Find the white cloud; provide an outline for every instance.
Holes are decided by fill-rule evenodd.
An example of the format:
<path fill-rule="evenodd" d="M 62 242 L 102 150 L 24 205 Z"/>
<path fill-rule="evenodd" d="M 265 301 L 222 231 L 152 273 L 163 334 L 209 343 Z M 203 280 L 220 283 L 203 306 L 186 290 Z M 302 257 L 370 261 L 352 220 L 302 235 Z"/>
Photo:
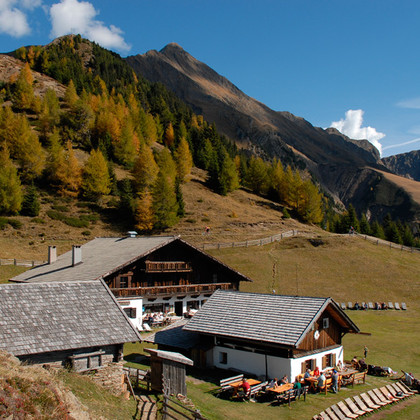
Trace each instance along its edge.
<path fill-rule="evenodd" d="M 20 37 L 28 34 L 31 32 L 26 15 L 21 9 L 33 9 L 40 6 L 42 2 L 39 0 L 0 0 L 0 32 L 15 37 Z"/>
<path fill-rule="evenodd" d="M 112 25 L 109 27 L 105 26 L 104 23 L 95 19 L 99 12 L 94 7 L 91 3 L 77 0 L 60 0 L 62 1 L 51 6 L 50 13 L 52 24 L 51 36 L 56 37 L 72 33 L 81 35 L 107 48 L 114 48 L 125 51 L 131 48 L 125 41 L 122 35 L 122 31 L 118 28 Z"/>
<path fill-rule="evenodd" d="M 382 146 L 379 140 L 386 136 L 384 135 L 386 134 L 378 132 L 375 128 L 369 126 L 367 127 L 362 127 L 364 111 L 360 109 L 358 110 L 348 110 L 345 115 L 345 119 L 340 119 L 340 121 L 334 122 L 331 123 L 331 127 L 335 128 L 344 134 L 352 139 L 359 140 L 366 139 L 372 143 L 379 151 L 382 155 Z"/>
<path fill-rule="evenodd" d="M 413 98 L 401 101 L 397 103 L 397 106 L 404 108 L 416 109 L 420 109 L 420 97 L 416 97 L 418 98 Z"/>

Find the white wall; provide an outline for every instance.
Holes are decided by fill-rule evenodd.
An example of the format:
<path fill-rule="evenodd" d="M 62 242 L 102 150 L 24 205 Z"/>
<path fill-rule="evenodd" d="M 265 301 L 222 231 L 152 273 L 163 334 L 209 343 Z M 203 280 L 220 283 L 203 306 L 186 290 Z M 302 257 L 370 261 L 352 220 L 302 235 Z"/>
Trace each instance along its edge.
<path fill-rule="evenodd" d="M 140 330 L 142 330 L 142 315 L 143 299 L 141 298 L 130 299 L 128 298 L 119 298 L 117 300 L 123 309 L 126 308 L 136 308 L 136 318 L 129 318 L 134 327 Z"/>
<path fill-rule="evenodd" d="M 212 350 L 208 352 L 207 361 L 208 365 L 217 367 L 223 369 L 232 369 L 242 372 L 251 373 L 257 376 L 265 376 L 267 371 L 268 378 L 281 378 L 286 374 L 290 381 L 294 381 L 295 377 L 301 373 L 301 366 L 302 362 L 312 359 L 316 359 L 316 366 L 322 367 L 322 357 L 327 354 L 336 353 L 336 361 L 343 361 L 343 347 L 314 354 L 300 358 L 294 359 L 290 359 L 257 353 L 218 346 L 214 346 Z M 227 363 L 225 364 L 220 362 L 220 355 L 222 352 L 227 354 Z M 266 359 L 267 361 L 267 370 L 266 367 Z"/>

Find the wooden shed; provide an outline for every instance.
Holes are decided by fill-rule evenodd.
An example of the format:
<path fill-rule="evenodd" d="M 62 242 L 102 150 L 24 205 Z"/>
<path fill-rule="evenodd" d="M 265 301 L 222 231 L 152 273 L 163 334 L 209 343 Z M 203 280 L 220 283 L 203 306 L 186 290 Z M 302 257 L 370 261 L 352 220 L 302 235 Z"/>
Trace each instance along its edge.
<path fill-rule="evenodd" d="M 151 349 L 145 349 L 151 356 L 150 367 L 151 365 L 151 388 L 158 392 L 165 393 L 166 395 L 177 394 L 187 395 L 186 380 L 186 365 L 193 366 L 193 361 L 179 353 L 167 351 Z"/>

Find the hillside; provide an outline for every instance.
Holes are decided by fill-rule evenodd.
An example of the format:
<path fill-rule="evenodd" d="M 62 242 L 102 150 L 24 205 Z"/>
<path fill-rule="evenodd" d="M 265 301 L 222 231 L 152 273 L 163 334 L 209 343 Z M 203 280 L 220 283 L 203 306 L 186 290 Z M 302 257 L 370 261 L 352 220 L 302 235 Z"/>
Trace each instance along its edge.
<path fill-rule="evenodd" d="M 244 190 L 238 190 L 226 197 L 222 197 L 205 187 L 205 171 L 194 169 L 191 181 L 183 185 L 183 193 L 186 206 L 186 215 L 176 226 L 166 229 L 163 234 L 176 234 L 195 244 L 238 241 L 266 237 L 293 229 L 304 231 L 319 231 L 319 228 L 308 226 L 288 218 L 282 218 L 281 207 L 275 203 Z M 88 206 L 78 206 L 61 197 L 45 197 L 39 216 L 35 218 L 20 216 L 12 217 L 23 224 L 18 230 L 7 224 L 0 232 L 0 258 L 9 258 L 46 260 L 48 245 L 57 245 L 60 254 L 70 249 L 72 244 L 83 243 L 96 237 L 117 236 L 125 235 L 127 230 L 132 229 L 130 225 L 120 225 L 113 220 L 108 222 L 106 217 L 91 217 L 107 210 L 90 211 Z M 66 214 L 73 217 L 91 214 L 88 228 L 79 228 L 70 226 L 59 220 L 52 220 L 46 212 L 57 207 Z M 211 235 L 203 235 L 206 225 L 211 227 Z"/>
<path fill-rule="evenodd" d="M 396 174 L 416 181 L 420 181 L 420 150 L 410 152 L 387 157 L 382 159 L 382 161 L 387 168 Z"/>
<path fill-rule="evenodd" d="M 277 156 L 286 164 L 291 162 L 309 169 L 327 192 L 346 205 L 352 203 L 359 213 L 368 213 L 380 221 L 389 210 L 395 216 L 401 212 L 399 195 L 405 195 L 404 189 L 397 194 L 394 188 L 385 182 L 382 186 L 383 177 L 378 177 L 377 170 L 388 171 L 383 165 L 375 148 L 366 141 L 359 142 L 349 139 L 334 130 L 324 130 L 313 126 L 308 122 L 287 112 L 276 112 L 242 92 L 230 82 L 205 64 L 198 61 L 176 44 L 169 44 L 160 51 L 150 51 L 145 54 L 127 57 L 127 61 L 137 73 L 154 82 L 161 82 L 174 92 L 197 112 L 202 113 L 207 120 L 214 122 L 220 131 L 237 142 L 238 146 L 272 157 Z M 409 210 L 400 217 L 410 221 L 419 220 L 420 208 L 419 202 L 406 199 L 405 204 L 409 203 Z M 387 190 L 387 201 L 382 200 L 381 196 L 370 193 L 376 188 Z"/>

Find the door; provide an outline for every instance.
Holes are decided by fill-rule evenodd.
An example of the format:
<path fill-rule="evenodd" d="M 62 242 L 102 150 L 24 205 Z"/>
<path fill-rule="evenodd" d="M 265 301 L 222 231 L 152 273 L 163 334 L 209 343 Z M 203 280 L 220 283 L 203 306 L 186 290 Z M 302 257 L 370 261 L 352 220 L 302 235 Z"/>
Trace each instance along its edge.
<path fill-rule="evenodd" d="M 176 302 L 175 303 L 175 312 L 177 316 L 183 316 L 183 303 L 182 301 L 178 301 Z"/>

